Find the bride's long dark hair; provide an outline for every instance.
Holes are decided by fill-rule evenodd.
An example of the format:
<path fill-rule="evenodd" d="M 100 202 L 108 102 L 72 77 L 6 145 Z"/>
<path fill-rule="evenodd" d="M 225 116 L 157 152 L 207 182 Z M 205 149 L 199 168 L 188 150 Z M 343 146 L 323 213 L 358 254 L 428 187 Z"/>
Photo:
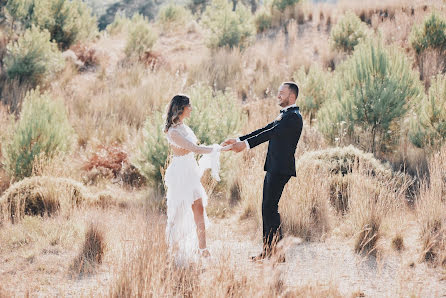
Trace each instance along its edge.
<path fill-rule="evenodd" d="M 164 128 L 164 132 L 167 133 L 170 127 L 173 125 L 177 124 L 179 121 L 179 116 L 183 113 L 184 109 L 188 104 L 189 106 L 190 101 L 189 97 L 185 95 L 175 95 L 171 100 L 171 101 L 168 107 L 165 126 Z"/>

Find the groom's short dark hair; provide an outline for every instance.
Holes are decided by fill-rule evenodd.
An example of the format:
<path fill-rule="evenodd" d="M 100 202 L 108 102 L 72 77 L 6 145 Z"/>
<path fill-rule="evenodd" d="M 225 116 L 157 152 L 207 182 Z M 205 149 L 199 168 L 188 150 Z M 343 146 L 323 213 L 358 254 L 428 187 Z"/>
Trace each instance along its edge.
<path fill-rule="evenodd" d="M 283 85 L 286 85 L 295 96 L 297 100 L 297 98 L 299 93 L 299 89 L 297 84 L 294 82 L 284 82 Z"/>

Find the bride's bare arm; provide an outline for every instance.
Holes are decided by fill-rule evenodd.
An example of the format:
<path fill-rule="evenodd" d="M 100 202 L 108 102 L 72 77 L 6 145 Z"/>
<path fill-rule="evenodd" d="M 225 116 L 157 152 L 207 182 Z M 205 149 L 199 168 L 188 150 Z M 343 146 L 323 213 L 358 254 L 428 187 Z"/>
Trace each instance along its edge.
<path fill-rule="evenodd" d="M 182 135 L 177 131 L 173 130 L 169 130 L 169 135 L 173 142 L 178 146 L 185 150 L 199 154 L 206 154 L 211 153 L 213 149 L 211 146 L 197 145 L 193 143 L 188 140 Z"/>

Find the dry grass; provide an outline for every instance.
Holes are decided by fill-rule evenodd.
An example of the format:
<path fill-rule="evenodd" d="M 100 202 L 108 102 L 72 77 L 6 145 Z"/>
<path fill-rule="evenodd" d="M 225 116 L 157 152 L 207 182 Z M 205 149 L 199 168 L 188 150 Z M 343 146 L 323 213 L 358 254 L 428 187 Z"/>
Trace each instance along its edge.
<path fill-rule="evenodd" d="M 81 184 L 71 179 L 40 176 L 26 178 L 21 181 L 14 184 L 0 197 L 1 216 L 2 222 L 9 221 L 13 223 L 17 223 L 26 215 L 38 215 L 42 216 L 46 215 L 50 216 L 58 212 L 68 215 L 72 209 L 81 204 L 88 203 L 92 203 L 96 198 Z"/>
<path fill-rule="evenodd" d="M 197 264 L 187 268 L 177 266 L 169 253 L 164 236 L 166 204 L 163 195 L 155 190 L 129 189 L 138 175 L 127 166 L 127 154 L 134 151 L 144 122 L 155 111 L 162 111 L 170 98 L 192 84 L 204 82 L 219 90 L 230 88 L 235 91 L 249 118 L 244 133 L 265 125 L 276 117 L 279 109 L 274 98 L 281 82 L 293 79 L 292 74 L 302 66 L 307 69 L 313 62 L 333 71 L 345 57 L 332 51 L 327 42 L 331 28 L 347 9 L 352 9 L 390 44 L 403 47 L 410 58 L 415 56 L 407 41 L 413 24 L 418 23 L 433 9 L 444 11 L 437 0 L 427 7 L 420 1 L 393 0 L 384 2 L 342 1 L 336 5 L 325 4 L 298 6 L 287 12 L 297 20 L 288 23 L 286 31 L 275 29 L 244 50 L 210 52 L 206 47 L 202 32 L 194 23 L 160 37 L 154 49 L 165 63 L 155 68 L 140 64 L 124 65 L 122 61 L 125 36 L 103 37 L 95 44 L 76 51 L 82 61 L 99 66 L 80 73 L 70 64 L 48 90 L 65 100 L 70 120 L 78 135 L 78 148 L 74 154 L 36 162 L 32 177 L 15 184 L 3 193 L 10 183 L 0 167 L 0 261 L 2 265 L 0 295 L 93 296 L 98 295 L 121 296 L 273 297 L 341 297 L 337 285 L 308 284 L 304 285 L 285 284 L 286 277 L 277 273 L 276 267 L 256 268 L 233 262 L 240 259 L 229 254 L 209 264 Z M 302 245 L 323 245 L 335 238 L 360 253 L 386 258 L 384 244 L 396 251 L 403 262 L 412 261 L 417 247 L 421 247 L 421 260 L 436 266 L 436 271 L 426 271 L 427 275 L 444 270 L 446 245 L 445 228 L 445 148 L 431 160 L 428 177 L 417 196 L 414 215 L 406 206 L 406 196 L 413 196 L 418 190 L 407 191 L 409 180 L 391 174 L 390 170 L 369 157 L 355 156 L 348 165 L 346 176 L 338 163 L 344 158 L 330 153 L 339 149 L 329 149 L 317 129 L 306 124 L 295 156 L 299 160 L 297 178 L 292 178 L 285 189 L 280 205 L 285 232 L 315 242 Z M 242 241 L 251 242 L 261 224 L 261 205 L 266 144 L 236 156 L 227 190 L 205 178 L 203 182 L 210 197 L 208 215 L 230 221 L 234 213 L 254 220 L 258 226 L 245 228 Z M 411 176 L 422 177 L 417 171 L 425 171 L 426 154 L 403 144 L 400 151 L 385 157 L 394 162 L 394 168 L 406 165 Z M 2 89 L 2 102 L 17 108 L 27 87 L 11 83 Z M 420 66 L 414 58 L 414 66 L 428 77 L 442 68 L 436 57 L 429 55 Z M 13 116 L 0 106 L 0 140 L 10 139 L 6 127 L 11 126 Z M 416 295 L 418 291 L 404 281 L 397 286 L 404 288 L 402 296 Z M 242 224 L 238 219 L 230 223 L 239 231 Z M 219 233 L 218 240 L 234 244 Z M 411 267 L 404 274 L 410 276 L 416 271 Z M 421 239 L 412 240 L 420 229 Z M 88 225 L 92 222 L 101 222 L 100 226 Z M 74 273 L 82 278 L 67 278 Z M 90 273 L 89 278 L 83 280 L 84 273 Z M 352 287 L 362 287 L 351 280 Z M 313 151 L 329 156 L 328 160 Z M 88 188 L 75 181 L 84 181 Z M 365 295 L 358 288 L 356 295 Z M 421 264 L 415 270 L 424 271 Z"/>
<path fill-rule="evenodd" d="M 446 200 L 445 202 L 446 194 L 446 147 L 443 147 L 440 151 L 434 155 L 430 162 L 429 171 L 430 169 L 430 181 L 423 184 L 421 188 L 420 194 L 416 202 L 416 208 L 418 220 L 421 227 L 422 255 L 421 260 L 430 262 L 436 266 L 441 266 L 446 267 Z"/>
<path fill-rule="evenodd" d="M 90 223 L 87 230 L 85 235 L 85 239 L 81 250 L 78 256 L 74 260 L 72 265 L 70 269 L 77 275 L 81 276 L 85 274 L 93 273 L 96 266 L 102 263 L 104 254 L 105 252 L 106 246 L 103 228 L 96 223 Z"/>
<path fill-rule="evenodd" d="M 307 240 L 321 240 L 329 233 L 332 226 L 333 219 L 328 196 L 329 181 L 327 172 L 318 170 L 310 167 L 302 167 L 298 169 L 297 177 L 290 180 L 287 185 L 279 205 L 279 210 L 282 219 L 284 231 Z"/>

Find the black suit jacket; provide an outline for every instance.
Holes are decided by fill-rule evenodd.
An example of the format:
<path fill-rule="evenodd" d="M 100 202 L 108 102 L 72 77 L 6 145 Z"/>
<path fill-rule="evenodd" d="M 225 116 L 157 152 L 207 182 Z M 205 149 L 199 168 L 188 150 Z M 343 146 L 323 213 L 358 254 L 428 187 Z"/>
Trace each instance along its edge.
<path fill-rule="evenodd" d="M 283 175 L 296 176 L 295 159 L 294 155 L 295 153 L 296 147 L 301 135 L 303 124 L 302 118 L 298 107 L 292 107 L 283 113 L 281 119 L 273 121 L 266 126 L 251 133 L 238 138 L 242 141 L 247 140 L 251 149 L 262 143 L 269 141 L 268 150 L 264 170 L 273 174 L 279 174 Z"/>

